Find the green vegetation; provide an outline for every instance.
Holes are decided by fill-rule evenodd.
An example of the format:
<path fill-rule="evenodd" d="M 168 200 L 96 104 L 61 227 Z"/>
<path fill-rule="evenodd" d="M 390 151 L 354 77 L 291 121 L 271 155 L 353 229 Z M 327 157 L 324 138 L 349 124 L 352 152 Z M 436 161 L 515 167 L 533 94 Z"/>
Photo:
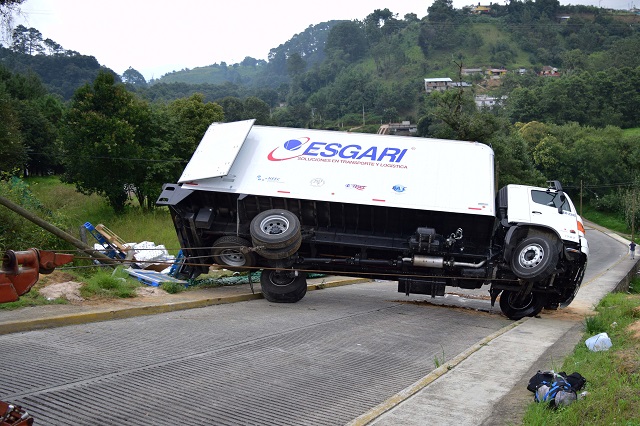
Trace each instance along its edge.
<path fill-rule="evenodd" d="M 80 293 L 83 298 L 131 298 L 136 296 L 136 288 L 140 286 L 138 282 L 130 277 L 125 271 L 120 268 L 113 269 L 109 268 L 107 269 L 102 269 L 95 273 L 80 289 Z"/>
<path fill-rule="evenodd" d="M 569 373 L 577 371 L 588 380 L 586 386 L 587 396 L 569 406 L 554 410 L 548 409 L 544 404 L 532 403 L 528 408 L 523 421 L 523 425 L 615 425 L 638 426 L 640 417 L 640 278 L 635 278 L 631 285 L 630 293 L 615 293 L 607 295 L 596 308 L 596 315 L 585 320 L 586 329 L 582 341 L 598 333 L 606 332 L 612 340 L 613 346 L 608 351 L 592 352 L 582 342 L 576 347 L 574 353 L 565 359 L 562 367 L 557 370 Z"/>
<path fill-rule="evenodd" d="M 94 225 L 103 224 L 126 242 L 152 241 L 157 245 L 163 244 L 171 254 L 176 255 L 180 249 L 168 209 L 143 210 L 132 199 L 121 214 L 116 214 L 105 201 L 96 195 L 85 195 L 77 192 L 72 185 L 60 182 L 58 176 L 29 178 L 25 182 L 16 178 L 9 181 L 0 181 L 0 195 L 8 198 L 55 225 L 76 238 L 80 238 L 79 229 L 87 221 Z M 72 249 L 69 245 L 23 218 L 1 206 L 0 211 L 0 249 L 23 250 L 30 247 L 53 250 Z M 92 245 L 96 242 L 89 236 L 88 244 Z"/>
<path fill-rule="evenodd" d="M 171 282 L 165 282 L 160 285 L 160 288 L 170 294 L 176 294 L 181 292 L 185 290 L 185 286 L 182 284 Z"/>

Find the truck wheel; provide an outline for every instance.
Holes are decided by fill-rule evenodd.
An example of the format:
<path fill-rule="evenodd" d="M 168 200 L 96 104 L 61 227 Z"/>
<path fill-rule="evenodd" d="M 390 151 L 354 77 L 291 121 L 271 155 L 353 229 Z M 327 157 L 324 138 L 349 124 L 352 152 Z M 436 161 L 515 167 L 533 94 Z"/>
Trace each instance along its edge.
<path fill-rule="evenodd" d="M 530 281 L 541 281 L 548 277 L 554 272 L 559 256 L 551 237 L 546 234 L 538 234 L 526 238 L 517 245 L 511 260 L 511 268 L 515 275 L 519 278 Z"/>
<path fill-rule="evenodd" d="M 251 245 L 246 239 L 233 236 L 223 236 L 215 241 L 212 247 L 212 253 L 215 263 L 225 267 L 230 270 L 235 271 L 243 271 L 247 268 L 255 266 L 257 262 L 255 254 L 247 250 Z"/>
<path fill-rule="evenodd" d="M 290 245 L 282 248 L 274 249 L 270 249 L 263 246 L 255 250 L 258 254 L 265 258 L 273 260 L 284 259 L 289 257 L 296 253 L 300 247 L 302 242 L 302 238 L 301 236 Z"/>
<path fill-rule="evenodd" d="M 302 299 L 305 295 L 307 290 L 306 273 L 289 270 L 263 270 L 260 278 L 262 293 L 265 299 L 271 302 L 280 303 L 295 303 Z"/>
<path fill-rule="evenodd" d="M 301 228 L 299 220 L 296 215 L 287 210 L 275 209 L 271 209 L 260 213 L 253 218 L 250 225 L 250 231 L 254 246 L 264 246 L 270 249 L 277 249 L 286 247 L 291 245 L 301 236 Z"/>
<path fill-rule="evenodd" d="M 545 294 L 531 292 L 526 295 L 522 295 L 517 291 L 504 290 L 501 294 L 499 304 L 504 315 L 513 320 L 518 320 L 528 316 L 534 316 L 541 312 L 546 303 L 547 298 Z"/>

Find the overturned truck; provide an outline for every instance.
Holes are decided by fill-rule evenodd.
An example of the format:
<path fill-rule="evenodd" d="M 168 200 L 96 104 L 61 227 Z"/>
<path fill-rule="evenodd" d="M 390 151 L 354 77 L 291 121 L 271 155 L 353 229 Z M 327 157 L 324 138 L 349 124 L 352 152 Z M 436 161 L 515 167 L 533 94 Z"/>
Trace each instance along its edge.
<path fill-rule="evenodd" d="M 570 304 L 579 288 L 587 265 L 588 246 L 582 221 L 569 197 L 564 193 L 559 182 L 553 180 L 547 188 L 509 185 L 495 192 L 493 149 L 483 143 L 289 128 L 255 126 L 253 120 L 211 125 L 177 183 L 165 185 L 156 204 L 169 207 L 185 259 L 178 272 L 180 278 L 192 278 L 206 272 L 213 262 L 231 270 L 263 269 L 261 287 L 264 297 L 271 302 L 298 302 L 307 293 L 306 273 L 314 272 L 397 281 L 399 292 L 443 296 L 447 285 L 473 290 L 488 285 L 492 306 L 497 299 L 504 314 L 513 320 L 538 314 L 543 308 L 554 309 Z"/>

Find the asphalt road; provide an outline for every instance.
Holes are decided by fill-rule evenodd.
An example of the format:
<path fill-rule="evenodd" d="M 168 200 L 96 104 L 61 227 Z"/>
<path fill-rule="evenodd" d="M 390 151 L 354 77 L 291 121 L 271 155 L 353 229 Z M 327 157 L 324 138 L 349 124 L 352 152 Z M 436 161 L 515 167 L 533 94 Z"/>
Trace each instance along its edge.
<path fill-rule="evenodd" d="M 24 406 L 41 425 L 172 425 L 182 423 L 197 425 L 343 425 L 415 382 L 482 339 L 511 323 L 495 309 L 489 313 L 489 301 L 475 298 L 466 299 L 456 294 L 444 299 L 452 306 L 473 305 L 473 309 L 458 309 L 433 305 L 426 296 L 406 296 L 396 292 L 396 283 L 372 282 L 310 292 L 301 302 L 294 304 L 274 304 L 259 300 L 156 315 L 0 336 L 0 398 Z M 620 244 L 596 232 L 589 231 L 592 254 L 585 281 L 617 261 L 611 250 L 620 251 Z"/>

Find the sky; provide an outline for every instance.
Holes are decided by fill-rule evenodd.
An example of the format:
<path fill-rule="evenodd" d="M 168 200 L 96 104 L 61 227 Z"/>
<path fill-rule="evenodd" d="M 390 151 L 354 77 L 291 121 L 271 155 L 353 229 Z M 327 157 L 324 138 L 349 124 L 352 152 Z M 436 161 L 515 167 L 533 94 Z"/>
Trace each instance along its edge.
<path fill-rule="evenodd" d="M 323 0 L 311 2 L 287 0 L 183 0 L 179 1 L 157 0 L 26 0 L 21 7 L 24 16 L 15 18 L 15 23 L 35 28 L 41 32 L 44 39 L 50 38 L 65 49 L 96 57 L 99 63 L 120 74 L 130 67 L 142 73 L 147 80 L 156 79 L 169 72 L 205 66 L 223 62 L 230 64 L 241 62 L 246 56 L 266 60 L 270 49 L 277 47 L 310 26 L 331 20 L 362 20 L 376 9 L 388 9 L 402 19 L 406 13 L 414 13 L 420 18 L 425 17 L 432 0 Z M 640 7 L 640 0 L 561 0 L 561 4 L 582 4 L 617 9 L 628 9 L 634 6 Z M 478 0 L 452 0 L 455 8 L 478 3 Z M 483 6 L 491 1 L 482 1 Z"/>

